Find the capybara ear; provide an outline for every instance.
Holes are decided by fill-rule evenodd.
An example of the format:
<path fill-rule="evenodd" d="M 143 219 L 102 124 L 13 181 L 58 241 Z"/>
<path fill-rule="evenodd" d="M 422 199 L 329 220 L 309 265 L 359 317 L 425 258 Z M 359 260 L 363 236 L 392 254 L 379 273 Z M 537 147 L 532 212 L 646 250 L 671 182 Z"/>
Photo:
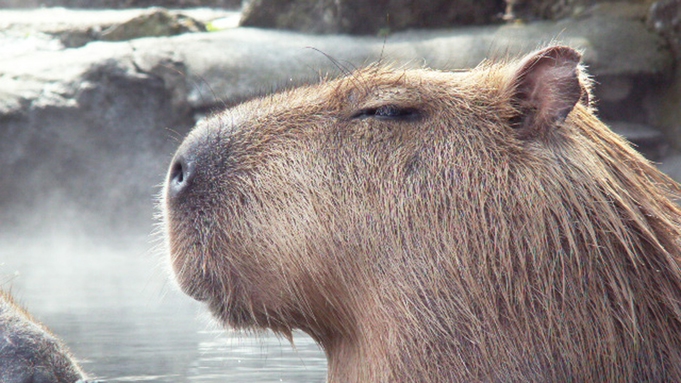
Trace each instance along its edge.
<path fill-rule="evenodd" d="M 517 129 L 522 137 L 530 137 L 540 134 L 564 121 L 569 113 L 581 99 L 588 105 L 588 92 L 580 82 L 579 64 L 581 59 L 581 54 L 574 49 L 564 46 L 553 46 L 528 55 L 520 63 L 511 82 L 512 102 L 519 112 L 512 122 L 513 127 Z"/>

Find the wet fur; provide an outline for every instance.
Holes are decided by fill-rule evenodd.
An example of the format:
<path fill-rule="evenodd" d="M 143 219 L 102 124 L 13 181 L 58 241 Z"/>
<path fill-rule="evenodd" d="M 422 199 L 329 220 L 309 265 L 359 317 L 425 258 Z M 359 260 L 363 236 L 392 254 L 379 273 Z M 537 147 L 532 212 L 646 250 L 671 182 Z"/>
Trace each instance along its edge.
<path fill-rule="evenodd" d="M 50 382 L 59 383 L 73 383 L 86 377 L 73 359 L 66 346 L 44 326 L 37 321 L 24 309 L 17 304 L 8 293 L 0 290 L 0 382 L 7 383 Z"/>

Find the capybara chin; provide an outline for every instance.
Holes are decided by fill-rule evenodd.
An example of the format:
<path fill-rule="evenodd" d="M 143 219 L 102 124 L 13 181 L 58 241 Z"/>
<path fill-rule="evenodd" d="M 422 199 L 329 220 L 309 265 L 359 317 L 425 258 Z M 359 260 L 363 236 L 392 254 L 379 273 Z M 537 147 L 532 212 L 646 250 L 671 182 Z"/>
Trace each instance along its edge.
<path fill-rule="evenodd" d="M 42 325 L 36 321 L 22 308 L 15 303 L 9 294 L 0 290 L 0 382 L 5 383 L 74 383 L 85 378 L 84 374 L 73 360 L 65 345 Z"/>
<path fill-rule="evenodd" d="M 482 64 L 471 71 L 393 70 L 376 66 L 360 70 L 349 76 L 247 102 L 202 121 L 183 142 L 171 165 L 163 199 L 165 227 L 172 266 L 183 291 L 207 303 L 215 316 L 228 325 L 246 329 L 271 329 L 287 337 L 296 328 L 311 335 L 328 354 L 328 382 L 681 382 L 681 271 L 679 267 L 681 210 L 673 202 L 681 189 L 598 120 L 590 103 L 590 82 L 580 65 L 581 54 L 568 47 L 554 46 L 530 54 L 518 61 Z"/>

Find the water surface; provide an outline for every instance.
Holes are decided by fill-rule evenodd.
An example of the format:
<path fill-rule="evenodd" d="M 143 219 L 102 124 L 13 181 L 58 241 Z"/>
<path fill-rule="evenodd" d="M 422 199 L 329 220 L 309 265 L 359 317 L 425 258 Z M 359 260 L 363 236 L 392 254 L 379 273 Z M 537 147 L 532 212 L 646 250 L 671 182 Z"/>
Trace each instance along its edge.
<path fill-rule="evenodd" d="M 323 354 L 310 338 L 300 332 L 294 336 L 295 349 L 285 340 L 268 333 L 246 334 L 223 329 L 214 324 L 202 306 L 181 293 L 169 279 L 163 258 L 153 247 L 147 235 L 113 238 L 101 238 L 70 232 L 33 235 L 8 233 L 6 229 L 0 236 L 0 287 L 11 290 L 17 299 L 66 342 L 88 373 L 108 382 L 323 382 L 326 372 L 326 362 Z"/>

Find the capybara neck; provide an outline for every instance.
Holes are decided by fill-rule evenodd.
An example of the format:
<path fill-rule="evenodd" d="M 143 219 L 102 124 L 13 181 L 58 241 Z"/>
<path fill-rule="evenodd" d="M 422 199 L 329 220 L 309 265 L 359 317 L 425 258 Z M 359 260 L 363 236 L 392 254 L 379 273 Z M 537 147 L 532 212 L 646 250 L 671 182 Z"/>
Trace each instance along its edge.
<path fill-rule="evenodd" d="M 680 211 L 675 203 L 680 187 L 643 158 L 594 116 L 589 79 L 579 64 L 581 55 L 570 47 L 554 46 L 530 54 L 518 61 L 482 64 L 471 71 L 447 72 L 369 67 L 344 78 L 291 90 L 251 101 L 213 116 L 200 123 L 179 148 L 170 169 L 163 200 L 165 229 L 173 270 L 183 291 L 207 304 L 214 315 L 226 325 L 247 330 L 269 329 L 288 337 L 295 328 L 307 332 L 322 346 L 329 359 L 329 382 L 681 382 L 681 328 Z"/>

